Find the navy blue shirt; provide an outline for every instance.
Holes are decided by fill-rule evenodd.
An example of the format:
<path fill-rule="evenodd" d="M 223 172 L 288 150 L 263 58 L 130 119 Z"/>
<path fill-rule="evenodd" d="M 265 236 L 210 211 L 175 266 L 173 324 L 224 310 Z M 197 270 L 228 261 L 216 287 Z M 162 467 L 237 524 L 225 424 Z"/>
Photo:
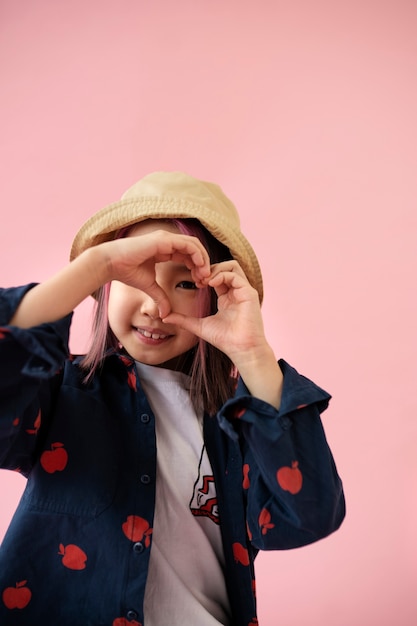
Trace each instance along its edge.
<path fill-rule="evenodd" d="M 151 547 L 155 496 L 156 451 L 155 418 L 137 376 L 134 360 L 123 354 L 109 354 L 101 370 L 87 385 L 77 359 L 68 354 L 68 339 L 71 316 L 52 324 L 45 324 L 26 330 L 7 325 L 28 287 L 0 289 L 0 467 L 17 471 L 27 477 L 27 486 L 0 549 L 0 624 L 10 626 L 48 625 L 73 626 L 144 626 L 143 601 Z M 234 626 L 256 626 L 254 560 L 258 550 L 289 549 L 312 543 L 337 530 L 346 511 L 342 487 L 322 426 L 320 414 L 327 406 L 331 396 L 283 361 L 279 362 L 285 378 L 280 410 L 252 396 L 240 380 L 236 393 L 215 416 L 204 417 L 204 438 L 214 475 L 225 561 L 225 577 Z"/>

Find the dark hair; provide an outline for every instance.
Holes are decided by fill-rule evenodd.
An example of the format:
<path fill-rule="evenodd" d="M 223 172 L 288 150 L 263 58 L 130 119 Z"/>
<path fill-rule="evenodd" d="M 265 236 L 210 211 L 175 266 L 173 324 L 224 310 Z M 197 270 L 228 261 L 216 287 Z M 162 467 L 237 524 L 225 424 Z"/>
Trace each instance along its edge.
<path fill-rule="evenodd" d="M 210 414 L 215 414 L 221 406 L 233 393 L 235 387 L 237 374 L 231 361 L 225 354 L 204 340 L 198 339 L 197 345 L 184 356 L 184 363 L 191 378 L 190 394 L 194 405 L 199 408 L 202 404 L 205 411 Z M 101 366 L 108 352 L 117 352 L 120 348 L 119 342 L 109 326 L 107 313 L 110 288 L 110 282 L 100 287 L 95 295 L 96 302 L 89 350 L 81 361 L 81 365 L 87 372 L 85 379 L 86 383 Z M 208 251 L 211 263 L 218 263 L 232 258 L 229 250 L 215 238 L 200 223 L 196 218 L 163 220 L 174 224 L 181 233 L 197 237 Z M 217 311 L 217 297 L 213 288 L 201 289 L 200 312 L 201 316 L 214 315 Z M 115 238 L 121 238 L 126 236 L 136 224 L 123 229 L 116 234 Z"/>

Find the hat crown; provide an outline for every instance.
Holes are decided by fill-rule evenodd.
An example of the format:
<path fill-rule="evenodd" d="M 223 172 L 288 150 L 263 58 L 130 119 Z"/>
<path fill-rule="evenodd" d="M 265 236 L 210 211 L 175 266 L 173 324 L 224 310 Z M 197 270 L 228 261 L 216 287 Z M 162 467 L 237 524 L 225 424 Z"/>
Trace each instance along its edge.
<path fill-rule="evenodd" d="M 204 207 L 209 207 L 211 211 L 218 212 L 221 217 L 240 230 L 240 219 L 236 208 L 220 187 L 214 183 L 197 179 L 187 174 L 180 172 L 154 172 L 144 177 L 133 185 L 122 195 L 121 200 L 131 200 L 149 198 L 158 198 L 173 201 L 189 202 Z"/>

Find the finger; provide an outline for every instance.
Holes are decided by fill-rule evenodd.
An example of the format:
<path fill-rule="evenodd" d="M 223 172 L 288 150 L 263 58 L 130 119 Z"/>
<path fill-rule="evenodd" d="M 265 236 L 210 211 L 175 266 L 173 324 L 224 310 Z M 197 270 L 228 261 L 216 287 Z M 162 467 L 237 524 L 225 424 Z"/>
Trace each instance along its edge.
<path fill-rule="evenodd" d="M 250 284 L 244 274 L 243 275 L 239 274 L 234 271 L 223 271 L 216 274 L 213 278 L 209 278 L 208 285 L 214 289 L 218 298 L 226 295 L 231 301 L 240 302 L 252 299 L 257 292 Z"/>
<path fill-rule="evenodd" d="M 247 278 L 243 270 L 237 261 L 233 260 L 229 260 L 223 262 L 211 265 L 211 274 L 210 278 L 211 278 L 222 272 L 232 272 L 242 277 Z"/>
<path fill-rule="evenodd" d="M 246 277 L 239 274 L 232 270 L 233 271 L 221 271 L 213 275 L 209 278 L 208 283 L 211 287 L 215 288 L 219 288 L 223 285 L 227 288 L 232 288 L 237 289 L 246 286 L 248 283 Z"/>
<path fill-rule="evenodd" d="M 203 327 L 201 318 L 190 317 L 179 313 L 173 312 L 161 319 L 163 322 L 175 325 L 181 328 L 190 332 L 198 337 L 202 337 L 202 327 Z"/>
<path fill-rule="evenodd" d="M 159 316 L 161 319 L 166 316 L 171 312 L 171 305 L 169 300 L 166 294 L 163 289 L 159 286 L 156 280 L 152 285 L 142 290 L 156 303 L 158 307 Z"/>
<path fill-rule="evenodd" d="M 210 274 L 210 261 L 207 251 L 202 244 L 197 238 L 184 235 L 178 235 L 177 237 L 173 237 L 168 243 L 170 247 L 171 256 L 172 260 L 176 260 L 181 259 L 181 261 L 190 264 L 189 270 L 193 266 L 203 268 L 206 275 Z M 162 253 L 169 251 L 163 248 L 161 250 Z"/>
<path fill-rule="evenodd" d="M 180 252 L 176 252 L 172 254 L 170 260 L 176 263 L 184 264 L 190 271 L 197 270 L 201 278 L 210 276 L 210 267 L 209 262 L 198 263 L 198 256 L 194 257 Z"/>
<path fill-rule="evenodd" d="M 199 268 L 194 267 L 190 268 L 192 280 L 193 280 L 197 287 L 202 288 L 207 288 L 207 280 L 208 276 L 204 270 L 204 268 Z"/>

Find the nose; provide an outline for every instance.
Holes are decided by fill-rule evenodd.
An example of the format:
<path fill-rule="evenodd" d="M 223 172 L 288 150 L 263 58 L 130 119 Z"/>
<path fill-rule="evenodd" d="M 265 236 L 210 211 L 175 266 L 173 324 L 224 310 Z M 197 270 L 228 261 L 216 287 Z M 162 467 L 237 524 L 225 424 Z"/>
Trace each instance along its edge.
<path fill-rule="evenodd" d="M 141 313 L 153 319 L 159 319 L 159 312 L 157 303 L 147 294 L 143 294 L 143 300 L 140 309 L 141 309 Z"/>

